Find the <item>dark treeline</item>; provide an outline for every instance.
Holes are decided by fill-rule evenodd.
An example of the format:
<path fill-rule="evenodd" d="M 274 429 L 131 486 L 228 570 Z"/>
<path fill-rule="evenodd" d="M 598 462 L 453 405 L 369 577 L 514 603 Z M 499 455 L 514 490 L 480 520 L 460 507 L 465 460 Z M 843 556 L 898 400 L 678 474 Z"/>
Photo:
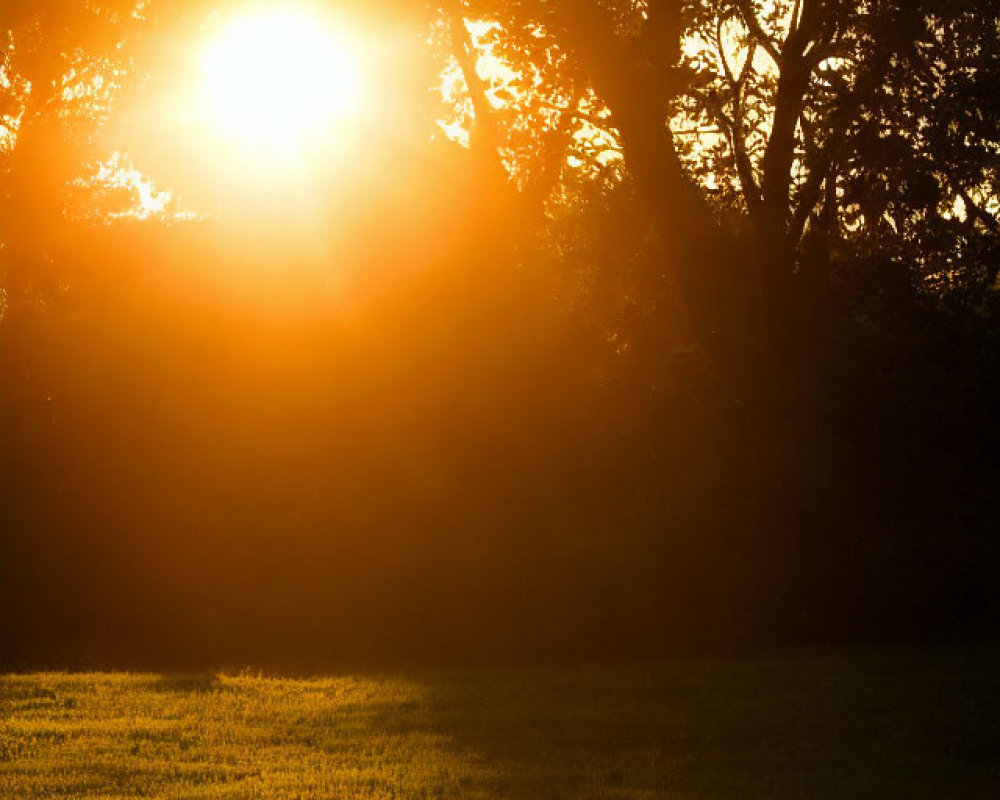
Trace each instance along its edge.
<path fill-rule="evenodd" d="M 59 218 L 57 249 L 36 190 L 47 139 L 28 125 L 7 155 L 3 314 L 0 324 L 0 666 L 317 664 L 408 659 L 638 656 L 779 646 L 993 634 L 997 616 L 1000 351 L 995 204 L 998 70 L 996 17 L 963 4 L 804 4 L 798 24 L 778 47 L 747 4 L 685 4 L 683 26 L 652 14 L 601 29 L 611 3 L 571 18 L 557 4 L 544 29 L 569 56 L 552 85 L 593 84 L 616 122 L 618 158 L 551 175 L 578 141 L 563 135 L 558 153 L 512 140 L 531 108 L 479 110 L 468 150 L 441 142 L 382 151 L 383 176 L 320 208 L 325 245 L 317 250 L 287 222 L 232 230 L 221 223 Z M 731 131 L 698 151 L 636 112 L 647 96 L 623 91 L 621 78 L 653 69 L 647 25 L 691 36 L 714 27 L 742 20 L 751 47 L 773 48 L 784 73 L 710 75 L 709 61 L 690 54 L 685 85 L 662 88 L 672 108 Z M 790 75 L 814 49 L 856 52 L 857 66 L 815 75 L 799 93 L 790 163 L 782 162 L 779 113 L 756 142 L 757 124 L 733 119 L 762 103 L 788 104 Z M 508 33 L 550 3 L 459 5 L 465 15 L 494 14 Z M 509 59 L 541 44 L 508 34 Z M 478 43 L 452 36 L 459 69 Z M 938 57 L 957 62 L 950 81 L 937 76 Z M 601 35 L 644 44 L 611 52 Z"/>

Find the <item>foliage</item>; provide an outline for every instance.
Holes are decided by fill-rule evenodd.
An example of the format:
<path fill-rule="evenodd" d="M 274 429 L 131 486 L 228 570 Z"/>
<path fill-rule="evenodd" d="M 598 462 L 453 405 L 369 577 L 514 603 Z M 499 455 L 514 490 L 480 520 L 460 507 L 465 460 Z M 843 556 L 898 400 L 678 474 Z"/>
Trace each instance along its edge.
<path fill-rule="evenodd" d="M 614 126 L 631 113 L 603 94 L 596 75 L 634 63 L 647 85 L 669 84 L 658 111 L 662 125 L 671 113 L 672 143 L 692 176 L 730 225 L 751 227 L 768 249 L 767 258 L 781 260 L 782 248 L 796 252 L 797 269 L 835 281 L 830 269 L 852 271 L 852 264 L 878 254 L 909 271 L 912 280 L 936 291 L 976 289 L 980 300 L 993 283 L 997 224 L 994 176 L 999 126 L 994 106 L 997 41 L 996 10 L 969 3 L 707 2 L 685 4 L 657 4 L 666 11 L 640 10 L 628 4 L 575 4 L 572 18 L 546 3 L 471 4 L 461 13 L 491 20 L 487 45 L 515 74 L 502 109 L 480 102 L 474 124 L 512 131 L 521 127 L 538 133 L 560 125 L 537 117 L 536 108 L 570 108 L 551 99 L 597 92 L 587 120 L 609 144 L 620 148 L 622 131 Z M 587 137 L 578 128 L 555 152 L 529 140 L 501 157 L 522 172 L 560 158 L 571 166 L 590 163 L 578 150 Z M 660 18 L 678 14 L 676 36 L 683 36 L 680 64 L 671 64 L 672 44 L 663 42 Z M 604 51 L 591 59 L 579 45 L 585 36 L 604 37 Z M 626 146 L 625 163 L 640 180 L 650 167 L 631 159 Z M 557 65 L 542 81 L 537 69 Z M 657 104 L 656 92 L 642 102 Z"/>

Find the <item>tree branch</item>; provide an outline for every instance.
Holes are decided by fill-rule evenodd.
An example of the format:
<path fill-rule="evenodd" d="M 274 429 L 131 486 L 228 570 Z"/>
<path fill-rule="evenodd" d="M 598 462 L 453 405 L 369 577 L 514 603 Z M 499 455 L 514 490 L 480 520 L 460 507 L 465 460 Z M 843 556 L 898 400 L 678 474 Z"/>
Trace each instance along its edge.
<path fill-rule="evenodd" d="M 793 245 L 798 245 L 802 238 L 806 224 L 813 213 L 823 193 L 823 188 L 831 178 L 832 157 L 825 153 L 809 175 L 804 186 L 799 193 L 799 201 L 790 224 L 789 237 Z"/>
<path fill-rule="evenodd" d="M 657 53 L 661 53 L 665 62 L 672 66 L 680 60 L 682 31 L 681 18 L 681 4 L 673 0 L 649 0 L 646 20 L 642 27 L 640 34 L 645 50 L 646 57 L 652 59 Z"/>
<path fill-rule="evenodd" d="M 470 95 L 474 113 L 473 130 L 469 133 L 472 143 L 491 152 L 496 152 L 498 141 L 496 125 L 486 91 L 486 86 L 476 70 L 476 55 L 470 32 L 466 25 L 461 3 L 455 2 L 449 6 L 449 24 L 454 52 Z"/>
<path fill-rule="evenodd" d="M 715 43 L 725 76 L 732 94 L 732 119 L 726 119 L 724 114 L 720 114 L 726 124 L 723 126 L 732 151 L 734 164 L 749 213 L 755 224 L 761 222 L 762 200 L 760 188 L 755 178 L 753 167 L 746 149 L 742 95 L 743 87 L 751 71 L 757 43 L 752 40 L 749 46 L 746 59 L 738 77 L 735 76 L 729 63 L 722 33 L 723 17 L 717 19 Z"/>
<path fill-rule="evenodd" d="M 568 107 L 560 110 L 558 119 L 554 127 L 543 133 L 539 156 L 537 162 L 541 167 L 529 176 L 521 192 L 526 208 L 526 214 L 538 217 L 544 210 L 544 205 L 558 181 L 562 166 L 565 161 L 565 152 L 572 138 L 573 132 L 573 121 L 578 117 L 574 111 L 579 105 L 580 99 L 577 95 Z"/>
<path fill-rule="evenodd" d="M 802 0 L 795 0 L 790 19 L 789 31 L 786 37 L 786 42 L 795 35 L 799 27 L 801 20 Z"/>
<path fill-rule="evenodd" d="M 735 4 L 748 31 L 760 47 L 764 49 L 776 64 L 780 66 L 781 58 L 781 53 L 776 42 L 765 32 L 757 16 L 752 3 L 748 0 L 735 0 Z"/>
<path fill-rule="evenodd" d="M 747 152 L 742 125 L 733 124 L 730 135 L 730 144 L 733 154 L 734 163 L 751 219 L 755 222 L 759 220 L 763 209 L 763 205 L 759 187 L 755 178 L 752 163 Z"/>
<path fill-rule="evenodd" d="M 995 234 L 1000 233 L 1000 222 L 991 214 L 977 204 L 963 187 L 959 185 L 948 176 L 948 181 L 958 196 L 962 199 L 967 215 L 971 218 L 979 222 L 990 231 Z"/>
<path fill-rule="evenodd" d="M 600 131 L 610 135 L 614 128 L 613 121 L 607 117 L 602 117 L 594 113 L 581 110 L 577 103 L 571 102 L 565 105 L 560 105 L 540 97 L 537 102 L 539 106 L 559 113 L 561 118 L 566 115 L 573 119 L 588 123 Z"/>

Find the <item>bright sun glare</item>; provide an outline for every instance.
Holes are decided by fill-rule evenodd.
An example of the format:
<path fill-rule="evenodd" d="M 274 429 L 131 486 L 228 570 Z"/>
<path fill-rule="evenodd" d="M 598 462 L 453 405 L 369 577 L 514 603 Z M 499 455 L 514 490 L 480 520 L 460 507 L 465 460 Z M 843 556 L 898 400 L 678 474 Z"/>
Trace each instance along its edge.
<path fill-rule="evenodd" d="M 234 19 L 211 41 L 203 53 L 202 66 L 205 101 L 215 123 L 228 134 L 253 147 L 294 150 L 308 137 L 317 135 L 355 110 L 359 97 L 358 75 L 353 54 L 324 21 L 300 11 L 281 10 L 255 13 Z"/>

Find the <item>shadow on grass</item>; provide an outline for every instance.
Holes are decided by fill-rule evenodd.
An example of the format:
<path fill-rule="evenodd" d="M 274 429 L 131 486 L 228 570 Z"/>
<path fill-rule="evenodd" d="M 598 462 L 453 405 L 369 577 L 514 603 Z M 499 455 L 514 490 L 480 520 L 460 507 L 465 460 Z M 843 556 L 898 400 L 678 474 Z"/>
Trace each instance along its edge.
<path fill-rule="evenodd" d="M 841 798 L 993 798 L 1000 783 L 1000 677 L 996 653 L 947 655 L 906 652 L 890 654 L 792 658 L 784 660 L 694 663 L 639 667 L 497 672 L 473 677 L 446 675 L 424 677 L 429 723 L 446 734 L 457 755 L 480 765 L 488 796 L 529 798 L 778 797 Z M 419 718 L 391 714 L 381 723 L 399 734 Z"/>

